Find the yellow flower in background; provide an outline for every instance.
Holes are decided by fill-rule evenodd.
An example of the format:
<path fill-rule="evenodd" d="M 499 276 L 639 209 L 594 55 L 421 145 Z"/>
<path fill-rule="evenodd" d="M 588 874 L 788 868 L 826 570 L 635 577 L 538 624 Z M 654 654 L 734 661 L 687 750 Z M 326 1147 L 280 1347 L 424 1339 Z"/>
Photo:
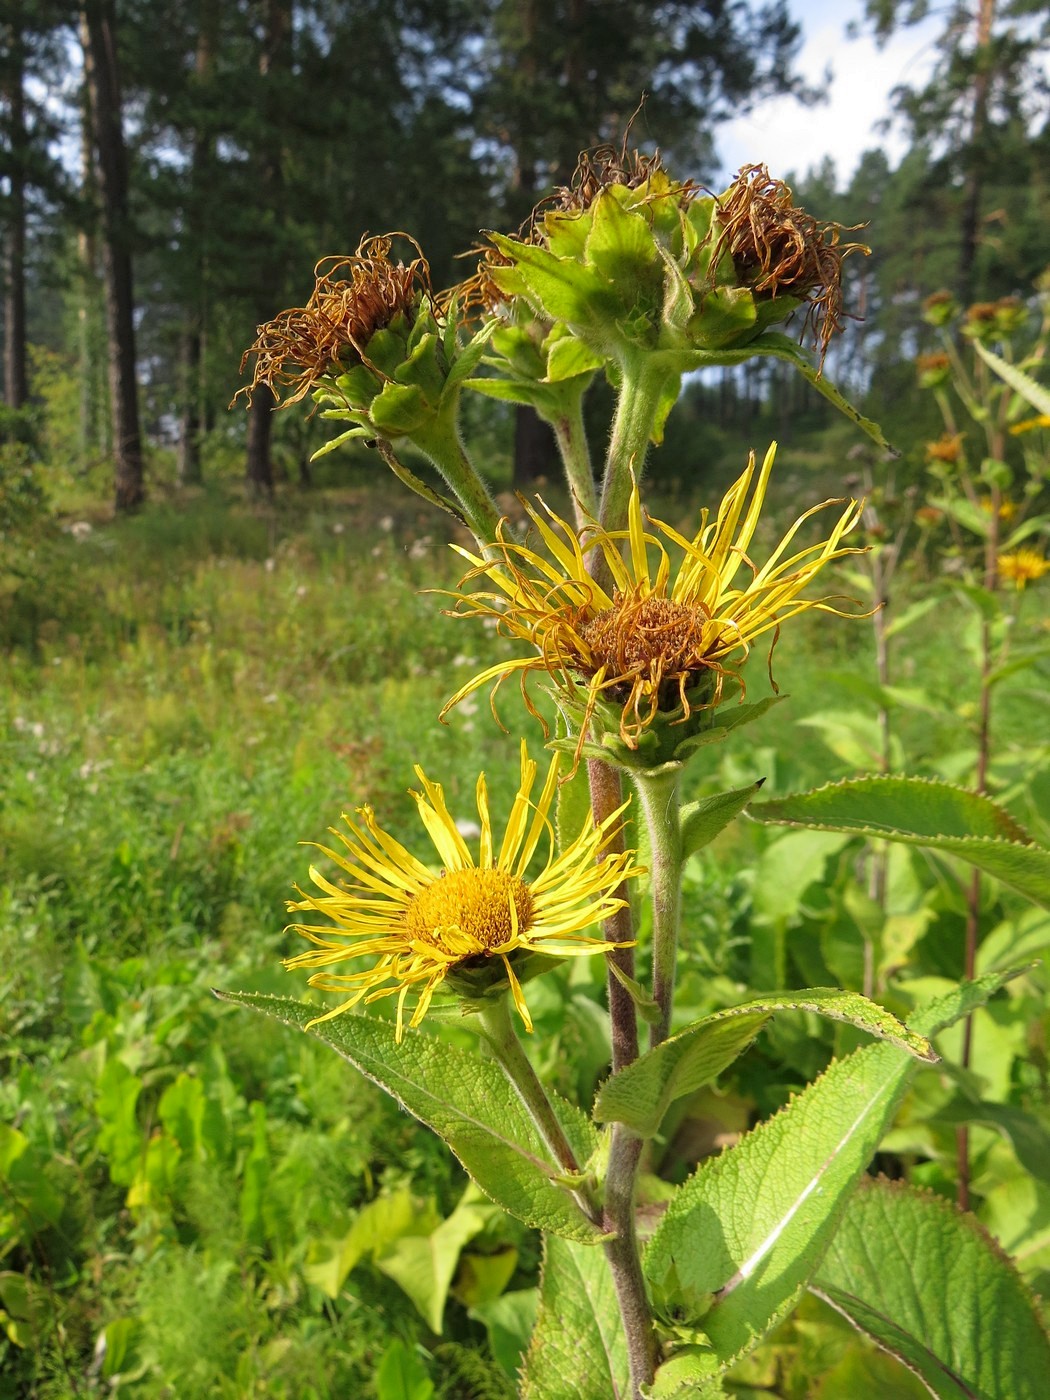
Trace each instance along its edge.
<path fill-rule="evenodd" d="M 1050 562 L 1033 549 L 1020 549 L 1012 553 L 1000 554 L 998 561 L 998 572 L 1002 580 L 1012 582 L 1018 591 L 1023 590 L 1028 583 L 1036 581 L 1050 570 Z"/>
<path fill-rule="evenodd" d="M 670 526 L 643 513 L 636 484 L 630 498 L 628 530 L 607 532 L 595 524 L 579 533 L 545 506 L 546 518 L 530 506 L 525 506 L 551 558 L 499 535 L 499 557 L 489 561 L 458 549 L 475 566 L 465 579 L 486 578 L 496 589 L 457 594 L 457 616 L 493 616 L 503 634 L 532 644 L 539 654 L 500 662 L 477 675 L 448 701 L 442 715 L 476 689 L 519 672 L 523 689 L 529 672 L 546 671 L 561 689 L 587 705 L 580 740 L 599 697 L 621 704 L 620 737 L 632 749 L 659 712 L 680 709 L 683 722 L 694 709 L 718 705 L 731 659 L 745 660 L 753 642 L 794 616 L 811 608 L 844 615 L 828 598 L 800 598 L 801 592 L 829 562 L 858 551 L 840 543 L 860 520 L 860 504 L 850 500 L 825 541 L 789 554 L 798 529 L 815 513 L 838 502 L 824 502 L 799 516 L 767 561 L 759 567 L 747 554 L 759 520 L 777 448 L 772 444 L 757 475 L 753 453 L 746 470 L 724 496 L 713 521 L 704 510 L 697 535 L 688 540 Z M 591 575 L 599 554 L 611 579 L 611 588 L 600 585 Z M 673 579 L 666 542 L 683 555 Z M 707 681 L 698 702 L 695 690 Z"/>
<path fill-rule="evenodd" d="M 616 891 L 623 881 L 640 873 L 631 853 L 606 853 L 627 803 L 596 827 L 590 817 L 574 841 L 557 855 L 550 813 L 557 786 L 559 758 L 553 758 L 537 801 L 532 799 L 538 769 L 522 741 L 520 783 L 498 853 L 494 845 L 485 777 L 477 778 L 476 799 L 481 828 L 478 859 L 473 858 L 445 803 L 442 787 L 414 768 L 424 791 L 411 793 L 443 868 L 437 875 L 378 825 L 371 807 L 358 808 L 358 821 L 342 816 L 350 834 L 331 828 L 347 854 L 318 846 L 350 879 L 336 885 L 313 866 L 309 874 L 320 895 L 304 893 L 288 909 L 324 915 L 331 923 L 290 925 L 315 947 L 285 961 L 286 968 L 328 968 L 354 958 L 372 957 L 372 966 L 352 973 L 314 972 L 308 984 L 326 991 L 350 992 L 347 999 L 309 1024 L 327 1021 L 359 1004 L 397 994 L 397 1042 L 403 1038 L 405 1003 L 414 992 L 415 1004 L 409 1024 L 417 1027 L 442 983 L 463 994 L 484 994 L 497 985 L 507 985 L 527 1030 L 533 1027 L 513 962 L 535 952 L 550 957 L 591 955 L 617 946 L 583 932 L 626 905 Z M 548 844 L 542 872 L 531 878 L 527 870 L 544 837 Z"/>

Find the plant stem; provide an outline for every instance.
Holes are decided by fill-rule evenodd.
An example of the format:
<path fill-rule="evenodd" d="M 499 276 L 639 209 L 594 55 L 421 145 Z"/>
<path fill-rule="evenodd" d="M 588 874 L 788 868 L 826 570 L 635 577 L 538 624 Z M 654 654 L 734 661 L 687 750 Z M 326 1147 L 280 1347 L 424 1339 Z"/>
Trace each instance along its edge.
<path fill-rule="evenodd" d="M 610 970 L 607 981 L 612 1043 L 612 1068 L 615 1073 L 638 1058 L 639 1046 L 636 1007 L 630 993 Z M 587 760 L 593 820 L 599 825 L 621 806 L 623 800 L 621 775 L 618 770 L 598 760 Z M 602 923 L 603 936 L 610 942 L 623 943 L 634 940 L 633 916 L 629 902 Z M 630 978 L 635 978 L 634 947 L 618 947 L 606 954 L 607 961 L 613 962 Z M 625 849 L 622 829 L 604 849 L 617 855 Z M 625 881 L 616 891 L 617 897 L 629 900 Z"/>
<path fill-rule="evenodd" d="M 599 504 L 582 411 L 583 395 L 582 391 L 574 395 L 571 405 L 567 403 L 564 411 L 551 419 L 567 480 L 572 494 L 576 525 L 579 530 L 598 517 Z"/>
<path fill-rule="evenodd" d="M 991 745 L 991 675 L 993 667 L 991 623 L 983 617 L 980 632 L 981 659 L 979 713 L 977 737 L 976 792 L 986 792 Z M 964 948 L 964 978 L 971 981 L 975 976 L 980 917 L 981 879 L 979 870 L 974 869 L 967 891 L 967 915 Z M 984 587 L 993 592 L 998 590 L 999 510 L 1001 502 L 999 487 L 992 487 L 990 521 L 985 556 Z M 958 1169 L 957 1202 L 960 1209 L 967 1210 L 970 1204 L 969 1136 L 967 1124 L 961 1124 L 956 1130 Z M 973 1015 L 963 1022 L 961 1065 L 964 1071 L 969 1068 L 972 1052 Z"/>
<path fill-rule="evenodd" d="M 559 1167 L 563 1171 L 580 1174 L 581 1168 L 548 1096 L 520 1042 L 510 1016 L 506 995 L 485 1003 L 479 1015 L 481 1026 L 498 1060 L 528 1111 Z"/>
<path fill-rule="evenodd" d="M 659 356 L 649 354 L 625 363 L 606 460 L 599 519 L 604 530 L 624 529 L 632 486 L 631 473 L 640 480 L 654 425 L 670 374 L 659 362 Z"/>
<path fill-rule="evenodd" d="M 482 549 L 494 541 L 499 517 L 498 509 L 465 450 L 453 416 L 442 414 L 426 427 L 413 434 L 412 439 L 436 466 L 454 493 L 462 508 L 465 521 Z"/>
<path fill-rule="evenodd" d="M 605 1182 L 604 1228 L 614 1236 L 605 1242 L 604 1248 L 616 1291 L 628 1351 L 631 1400 L 640 1400 L 642 1386 L 652 1385 L 657 1362 L 657 1343 L 641 1265 L 635 1226 L 635 1183 L 643 1142 L 621 1124 L 613 1124 L 608 1169 Z"/>
<path fill-rule="evenodd" d="M 680 910 L 682 869 L 684 861 L 680 814 L 679 765 L 668 765 L 664 771 L 634 773 L 634 777 L 646 819 L 650 842 L 653 915 L 652 956 L 653 996 L 660 1010 L 660 1017 L 650 1028 L 650 1048 L 654 1048 L 667 1038 L 670 1030 L 676 971 Z"/>

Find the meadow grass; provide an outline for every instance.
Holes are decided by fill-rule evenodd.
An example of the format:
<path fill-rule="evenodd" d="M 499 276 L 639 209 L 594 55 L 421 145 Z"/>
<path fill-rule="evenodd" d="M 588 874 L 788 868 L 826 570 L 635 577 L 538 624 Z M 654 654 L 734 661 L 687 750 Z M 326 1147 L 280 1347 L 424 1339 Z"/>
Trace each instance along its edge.
<path fill-rule="evenodd" d="M 433 1140 L 320 1046 L 216 1003 L 211 986 L 307 994 L 279 960 L 296 950 L 282 907 L 311 860 L 297 842 L 320 839 L 342 811 L 366 802 L 424 858 L 428 847 L 408 794 L 414 762 L 443 783 L 455 815 L 472 818 L 476 773 L 488 772 L 496 813 L 505 812 L 517 782 L 517 735 L 526 731 L 537 755 L 543 739 L 510 685 L 499 709 L 511 736 L 499 732 L 482 694 L 439 726 L 436 713 L 452 690 L 511 646 L 477 624 L 443 617 L 441 595 L 462 571 L 447 545 L 447 520 L 378 485 L 285 494 L 263 507 L 219 491 L 151 506 L 134 518 L 41 537 L 26 580 L 4 595 L 0 839 L 0 1003 L 6 1023 L 0 1117 L 21 1135 L 60 1198 L 9 1243 L 2 1268 L 27 1271 L 40 1298 L 30 1346 L 0 1343 L 0 1396 L 87 1394 L 87 1378 L 126 1375 L 120 1394 L 167 1396 L 176 1373 L 182 1396 L 367 1396 L 378 1358 L 392 1337 L 433 1340 L 396 1286 L 376 1268 L 331 1300 L 308 1273 L 365 1200 L 402 1182 L 447 1214 L 465 1183 Z M 790 791 L 870 766 L 873 717 L 857 691 L 873 679 L 870 625 L 809 614 L 789 626 L 774 656 L 776 680 L 789 701 L 689 775 L 695 793 L 767 777 L 766 793 Z M 899 711 L 898 741 L 911 769 L 968 778 L 974 682 L 949 600 L 901 639 L 900 684 L 927 687 L 936 702 Z M 774 837 L 743 824 L 689 867 L 686 923 L 703 934 L 706 963 L 694 977 L 697 1000 L 731 995 L 746 971 L 753 863 Z M 537 994 L 538 1056 L 554 1078 L 589 1035 L 587 1019 L 566 1018 L 567 980 Z M 1002 772 L 1030 734 L 1039 701 L 1023 686 L 996 711 Z M 457 1303 L 449 1328 L 454 1344 L 483 1356 L 484 1331 Z M 506 1237 L 521 1254 L 515 1287 L 535 1281 L 535 1243 L 508 1223 Z M 766 522 L 773 539 L 793 513 L 791 481 Z M 761 656 L 748 667 L 753 699 L 768 689 Z M 695 518 L 695 504 L 676 497 L 667 510 L 675 524 Z M 593 1081 L 605 1067 L 594 1054 L 579 1073 Z M 585 967 L 574 975 L 598 985 L 602 970 Z M 110 1360 L 92 1354 L 105 1328 Z M 177 1142 L 168 1161 L 150 1145 Z"/>

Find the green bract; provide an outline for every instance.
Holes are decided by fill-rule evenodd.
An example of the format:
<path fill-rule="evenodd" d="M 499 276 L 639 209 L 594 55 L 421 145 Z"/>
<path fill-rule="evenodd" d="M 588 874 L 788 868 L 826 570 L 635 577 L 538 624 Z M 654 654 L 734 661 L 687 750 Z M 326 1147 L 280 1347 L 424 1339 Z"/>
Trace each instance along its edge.
<path fill-rule="evenodd" d="M 312 397 L 323 406 L 322 417 L 353 423 L 352 427 L 325 445 L 316 455 L 323 455 L 349 439 L 382 437 L 394 442 L 403 437 L 413 441 L 429 455 L 434 433 L 444 435 L 454 424 L 459 390 L 480 359 L 489 333 L 485 327 L 464 346 L 458 342 L 456 317 L 452 312 L 440 320 L 430 299 L 423 296 L 412 319 L 401 313 L 386 327 L 375 332 L 362 348 L 361 361 L 340 374 L 324 375 Z"/>
<path fill-rule="evenodd" d="M 601 190 L 588 208 L 578 212 L 548 211 L 537 224 L 541 240 L 533 243 L 492 233 L 491 240 L 510 265 L 489 268 L 491 279 L 507 297 L 520 297 L 554 324 L 562 323 L 600 359 L 624 365 L 639 352 L 663 354 L 667 370 L 683 371 L 720 362 L 717 352 L 751 343 L 769 326 L 787 319 L 802 303 L 793 296 L 757 296 L 743 282 L 726 245 L 715 196 L 694 197 L 658 169 L 636 187 L 610 185 Z"/>

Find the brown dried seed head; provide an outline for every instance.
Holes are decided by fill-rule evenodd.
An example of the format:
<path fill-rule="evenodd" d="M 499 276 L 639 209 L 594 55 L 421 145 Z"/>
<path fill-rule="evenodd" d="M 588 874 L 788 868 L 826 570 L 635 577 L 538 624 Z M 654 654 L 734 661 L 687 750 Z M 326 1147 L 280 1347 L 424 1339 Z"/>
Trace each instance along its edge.
<path fill-rule="evenodd" d="M 792 202 L 792 190 L 782 181 L 771 177 L 765 165 L 744 166 L 726 192 L 718 200 L 722 230 L 714 262 L 726 248 L 752 291 L 759 295 L 786 295 L 808 302 L 806 328 L 812 327 L 822 363 L 832 336 L 842 330 L 844 314 L 841 275 L 842 260 L 851 252 L 871 253 L 863 243 L 841 243 L 841 235 L 850 229 L 836 222 L 820 222 Z"/>
<path fill-rule="evenodd" d="M 283 407 L 303 399 L 323 376 L 365 361 L 367 343 L 376 332 L 390 325 L 401 314 L 411 321 L 421 295 L 431 295 L 429 265 L 414 239 L 403 233 L 364 238 L 355 255 L 327 257 L 315 266 L 315 289 L 304 307 L 290 308 L 258 327 L 257 338 L 241 359 L 242 373 L 251 355 L 256 357 L 251 383 L 240 391 L 250 405 L 253 391 L 263 383 L 280 399 L 282 390 L 289 391 Z M 404 237 L 416 248 L 417 257 L 406 265 L 389 259 L 393 238 Z"/>

